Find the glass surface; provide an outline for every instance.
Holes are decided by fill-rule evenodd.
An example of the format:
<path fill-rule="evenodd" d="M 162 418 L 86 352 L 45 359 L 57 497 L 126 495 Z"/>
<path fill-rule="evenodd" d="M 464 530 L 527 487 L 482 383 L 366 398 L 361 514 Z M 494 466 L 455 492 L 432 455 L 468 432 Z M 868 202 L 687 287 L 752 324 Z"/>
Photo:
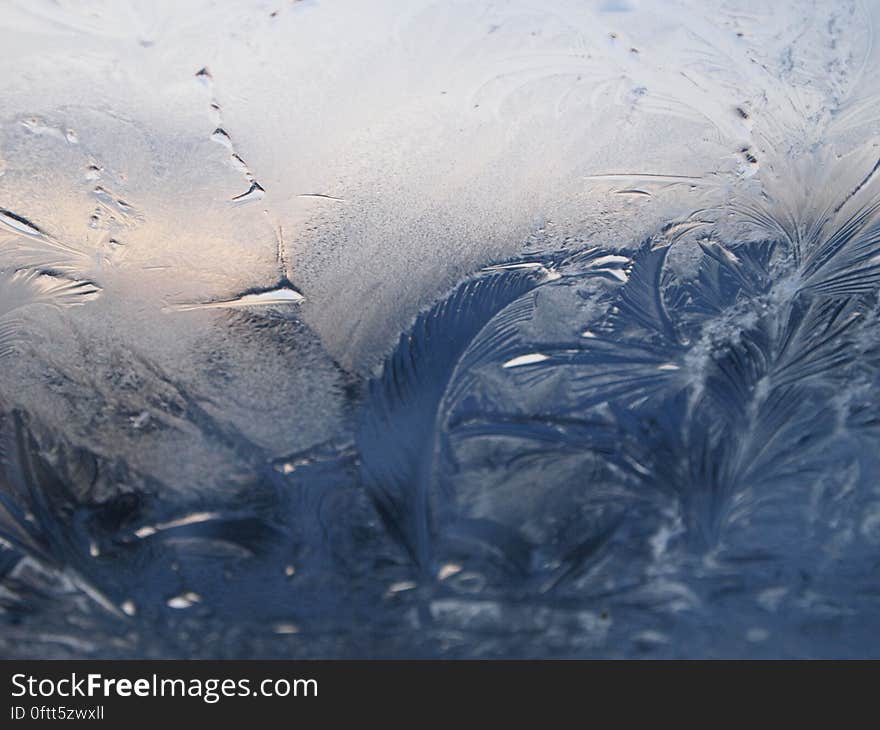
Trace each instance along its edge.
<path fill-rule="evenodd" d="M 880 655 L 877 559 L 880 548 L 880 188 L 878 184 L 878 2 L 651 2 L 644 0 L 113 2 L 5 0 L 0 4 L 0 535 L 0 655 L 11 657 L 828 657 Z"/>

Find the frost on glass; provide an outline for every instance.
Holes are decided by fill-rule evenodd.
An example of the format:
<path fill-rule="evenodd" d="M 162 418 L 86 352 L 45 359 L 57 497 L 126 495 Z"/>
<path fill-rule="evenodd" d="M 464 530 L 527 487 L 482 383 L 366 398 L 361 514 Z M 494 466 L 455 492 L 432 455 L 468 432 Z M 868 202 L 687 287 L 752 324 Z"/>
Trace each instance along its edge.
<path fill-rule="evenodd" d="M 478 656 L 876 656 L 880 533 L 880 304 L 876 2 L 452 2 L 81 2 L 4 0 L 0 75 L 0 648 L 4 656 Z"/>

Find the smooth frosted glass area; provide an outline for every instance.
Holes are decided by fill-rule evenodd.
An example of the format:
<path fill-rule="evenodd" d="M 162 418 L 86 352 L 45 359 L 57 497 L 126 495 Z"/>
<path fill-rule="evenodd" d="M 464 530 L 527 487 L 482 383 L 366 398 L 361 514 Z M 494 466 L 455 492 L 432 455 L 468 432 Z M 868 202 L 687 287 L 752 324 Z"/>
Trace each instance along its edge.
<path fill-rule="evenodd" d="M 0 656 L 11 657 L 856 657 L 880 655 L 880 119 L 880 2 L 572 0 L 288 0 L 168 1 L 2 0 L 0 63 Z"/>

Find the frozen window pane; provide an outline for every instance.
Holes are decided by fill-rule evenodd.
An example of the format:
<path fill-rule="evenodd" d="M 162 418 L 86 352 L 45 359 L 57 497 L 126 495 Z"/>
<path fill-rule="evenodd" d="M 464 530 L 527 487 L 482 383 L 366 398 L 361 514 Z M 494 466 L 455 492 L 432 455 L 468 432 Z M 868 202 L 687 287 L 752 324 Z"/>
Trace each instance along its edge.
<path fill-rule="evenodd" d="M 880 528 L 877 398 L 880 385 L 880 224 L 878 220 L 877 3 L 571 1 L 455 2 L 77 2 L 5 0 L 0 20 L 0 407 L 0 645 L 5 656 L 877 656 L 878 601 L 873 585 Z"/>

